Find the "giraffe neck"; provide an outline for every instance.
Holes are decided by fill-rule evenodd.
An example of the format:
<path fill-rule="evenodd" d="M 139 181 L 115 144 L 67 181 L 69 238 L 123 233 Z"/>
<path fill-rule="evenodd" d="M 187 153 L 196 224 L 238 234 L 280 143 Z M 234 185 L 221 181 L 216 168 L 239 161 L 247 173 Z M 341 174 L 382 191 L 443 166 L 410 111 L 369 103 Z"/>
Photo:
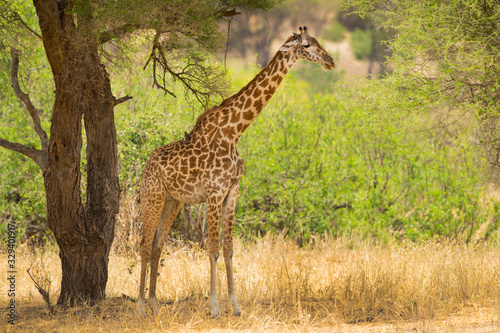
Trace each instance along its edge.
<path fill-rule="evenodd" d="M 243 133 L 263 109 L 275 92 L 285 76 L 296 61 L 296 56 L 291 52 L 286 53 L 279 51 L 265 68 L 249 83 L 236 94 L 223 101 L 219 107 L 223 115 L 220 125 L 222 132 L 228 139 L 237 143 Z M 230 116 L 225 118 L 224 115 Z"/>

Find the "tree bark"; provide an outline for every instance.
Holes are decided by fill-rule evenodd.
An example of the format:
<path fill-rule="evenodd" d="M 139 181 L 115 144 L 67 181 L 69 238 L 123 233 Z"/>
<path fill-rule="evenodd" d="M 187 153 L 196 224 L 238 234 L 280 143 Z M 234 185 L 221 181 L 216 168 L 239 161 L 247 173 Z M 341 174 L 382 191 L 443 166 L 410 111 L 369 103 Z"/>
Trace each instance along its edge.
<path fill-rule="evenodd" d="M 55 100 L 52 115 L 46 170 L 43 175 L 46 192 L 48 226 L 53 232 L 59 246 L 62 270 L 61 292 L 57 304 L 62 304 L 68 301 L 72 305 L 79 301 L 89 300 L 93 302 L 105 297 L 105 291 L 108 273 L 108 258 L 114 235 L 115 216 L 118 212 L 120 191 L 118 179 L 116 131 L 114 121 L 114 111 L 115 99 L 111 91 L 109 76 L 100 61 L 97 44 L 86 33 L 83 22 L 76 27 L 74 15 L 65 13 L 65 9 L 54 0 L 34 0 L 41 29 L 44 47 L 53 72 L 55 85 Z M 85 204 L 82 199 L 81 179 L 82 119 L 83 118 L 87 140 L 86 155 L 87 187 Z"/>

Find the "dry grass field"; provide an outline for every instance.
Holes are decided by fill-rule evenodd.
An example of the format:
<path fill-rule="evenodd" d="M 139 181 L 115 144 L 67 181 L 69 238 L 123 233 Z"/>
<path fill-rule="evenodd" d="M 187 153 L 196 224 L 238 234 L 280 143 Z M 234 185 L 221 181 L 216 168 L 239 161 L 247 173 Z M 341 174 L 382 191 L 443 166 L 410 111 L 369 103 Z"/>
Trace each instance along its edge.
<path fill-rule="evenodd" d="M 208 260 L 204 252 L 192 244 L 169 242 L 162 257 L 157 295 L 161 305 L 158 317 L 154 318 L 151 310 L 147 319 L 141 319 L 138 315 L 135 302 L 139 281 L 140 262 L 137 254 L 111 255 L 107 299 L 92 307 L 83 305 L 72 308 L 55 307 L 55 314 L 51 314 L 27 273 L 28 268 L 41 286 L 50 292 L 52 303 L 56 303 L 60 279 L 60 263 L 55 249 L 30 251 L 23 245 L 17 249 L 17 266 L 16 295 L 18 321 L 15 326 L 2 323 L 0 332 L 108 332 L 165 331 L 178 332 L 201 331 L 225 332 L 234 331 L 257 332 L 500 332 L 499 312 L 500 294 L 500 250 L 497 244 L 468 246 L 449 243 L 378 245 L 352 239 L 334 239 L 318 240 L 308 248 L 299 248 L 292 242 L 279 237 L 267 237 L 258 241 L 245 243 L 236 239 L 235 270 L 239 300 L 243 312 L 241 317 L 231 316 L 227 293 L 223 260 L 219 262 L 218 288 L 222 317 L 210 320 L 207 299 L 209 292 Z M 0 298 L 3 310 L 9 299 L 6 292 L 2 292 Z M 1 279 L 0 287 L 3 291 L 8 289 L 6 279 Z M 6 254 L 2 254 L 2 259 L 6 263 Z"/>

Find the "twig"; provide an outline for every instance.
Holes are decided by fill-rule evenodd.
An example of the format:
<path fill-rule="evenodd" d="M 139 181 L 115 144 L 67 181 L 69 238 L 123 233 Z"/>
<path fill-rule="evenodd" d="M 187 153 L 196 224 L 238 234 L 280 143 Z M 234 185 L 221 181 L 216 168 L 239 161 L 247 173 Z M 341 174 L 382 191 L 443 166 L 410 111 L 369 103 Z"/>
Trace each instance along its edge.
<path fill-rule="evenodd" d="M 147 28 L 145 27 L 141 27 L 141 25 L 137 24 L 125 24 L 123 25 L 111 30 L 103 32 L 99 37 L 99 43 L 104 44 L 116 38 L 120 38 L 134 31 L 143 28 Z"/>
<path fill-rule="evenodd" d="M 122 294 L 122 299 L 130 301 L 134 303 L 138 302 L 137 301 L 136 299 L 127 295 L 123 293 Z"/>
<path fill-rule="evenodd" d="M 35 285 L 35 286 L 38 291 L 42 296 L 44 300 L 47 304 L 50 312 L 51 314 L 55 314 L 55 312 L 54 308 L 51 304 L 50 300 L 50 296 L 48 292 L 42 288 L 39 284 L 32 276 L 30 272 L 31 266 L 27 271 L 28 274 Z"/>
<path fill-rule="evenodd" d="M 35 35 L 35 36 L 41 40 L 43 40 L 42 39 L 41 35 L 40 35 L 35 31 L 28 26 L 17 12 L 14 12 L 14 20 L 16 20 L 20 21 L 23 26 L 29 31 Z"/>
<path fill-rule="evenodd" d="M 115 97 L 115 100 L 114 105 L 116 106 L 117 105 L 125 102 L 133 98 L 132 96 L 126 95 L 126 96 L 116 99 Z"/>
<path fill-rule="evenodd" d="M 233 17 L 232 15 L 228 21 L 228 24 L 227 39 L 225 51 L 224 60 L 224 69 L 227 70 L 226 64 L 227 54 L 229 46 L 230 28 L 231 22 Z"/>

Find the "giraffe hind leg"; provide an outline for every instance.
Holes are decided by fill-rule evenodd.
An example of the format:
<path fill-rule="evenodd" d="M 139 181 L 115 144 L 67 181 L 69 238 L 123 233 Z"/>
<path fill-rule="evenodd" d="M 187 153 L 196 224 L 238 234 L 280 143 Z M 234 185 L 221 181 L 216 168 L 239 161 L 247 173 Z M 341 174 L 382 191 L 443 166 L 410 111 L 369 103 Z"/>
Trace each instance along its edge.
<path fill-rule="evenodd" d="M 231 188 L 225 201 L 222 208 L 223 242 L 223 252 L 226 269 L 228 288 L 228 296 L 233 308 L 233 316 L 241 316 L 241 311 L 238 304 L 235 290 L 235 286 L 233 266 L 233 223 L 237 199 L 239 192 L 239 182 Z"/>
<path fill-rule="evenodd" d="M 156 297 L 156 288 L 158 273 L 158 265 L 162 249 L 172 224 L 179 211 L 182 206 L 181 202 L 177 201 L 170 197 L 164 204 L 160 219 L 157 227 L 154 240 L 152 244 L 151 259 L 150 290 L 149 288 L 149 302 L 152 306 L 157 316 L 158 312 Z"/>

